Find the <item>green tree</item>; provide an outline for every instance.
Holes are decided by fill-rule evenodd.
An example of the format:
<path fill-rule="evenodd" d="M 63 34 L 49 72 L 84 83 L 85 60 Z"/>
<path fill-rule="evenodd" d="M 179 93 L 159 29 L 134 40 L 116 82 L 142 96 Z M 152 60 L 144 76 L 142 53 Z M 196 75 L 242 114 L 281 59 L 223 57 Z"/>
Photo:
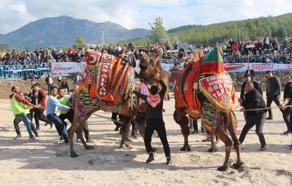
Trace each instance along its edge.
<path fill-rule="evenodd" d="M 74 43 L 73 44 L 73 48 L 76 49 L 80 48 L 81 47 L 85 47 L 86 45 L 86 43 L 84 39 L 80 36 L 76 36 L 75 39 Z"/>
<path fill-rule="evenodd" d="M 11 47 L 9 45 L 5 44 L 0 44 L 0 52 L 6 52 L 11 50 Z"/>
<path fill-rule="evenodd" d="M 163 21 L 161 17 L 157 17 L 154 21 L 153 24 L 150 24 L 152 31 L 152 35 L 150 37 L 151 41 L 155 43 L 157 42 L 161 44 L 164 44 L 168 39 L 168 35 L 163 25 Z"/>

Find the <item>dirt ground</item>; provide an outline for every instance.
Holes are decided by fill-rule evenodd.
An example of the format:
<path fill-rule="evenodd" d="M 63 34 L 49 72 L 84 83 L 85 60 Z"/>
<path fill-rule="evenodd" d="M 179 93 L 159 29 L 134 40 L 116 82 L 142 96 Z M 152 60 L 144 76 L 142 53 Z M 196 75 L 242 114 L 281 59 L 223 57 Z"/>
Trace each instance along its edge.
<path fill-rule="evenodd" d="M 113 131 L 114 127 L 111 121 L 94 116 L 89 119 L 90 134 L 95 148 L 89 151 L 84 149 L 80 143 L 75 144 L 76 151 L 80 157 L 73 159 L 68 156 L 68 146 L 57 144 L 57 133 L 55 129 L 50 129 L 42 123 L 40 133 L 40 141 L 33 143 L 29 142 L 27 133 L 21 124 L 23 139 L 13 140 L 16 134 L 13 125 L 13 116 L 7 99 L 0 100 L 0 167 L 3 171 L 0 175 L 1 185 L 128 185 L 234 185 L 292 185 L 292 153 L 287 146 L 292 142 L 292 137 L 281 134 L 286 128 L 279 110 L 274 108 L 274 120 L 265 122 L 264 132 L 268 146 L 265 152 L 259 152 L 259 141 L 253 128 L 246 137 L 242 154 L 242 159 L 245 164 L 245 169 L 241 172 L 230 168 L 227 172 L 219 172 L 215 169 L 223 163 L 225 153 L 223 143 L 219 142 L 219 152 L 213 153 L 206 152 L 209 147 L 209 142 L 202 142 L 205 134 L 193 134 L 189 137 L 192 152 L 179 152 L 183 144 L 183 139 L 179 127 L 172 118 L 174 107 L 174 102 L 173 98 L 165 103 L 165 110 L 164 117 L 174 165 L 170 166 L 164 165 L 165 160 L 162 147 L 156 134 L 153 139 L 153 146 L 157 147 L 158 151 L 155 155 L 155 161 L 148 165 L 144 163 L 147 157 L 142 138 L 134 139 L 130 142 L 132 149 L 122 149 L 118 148 L 120 138 L 118 132 Z M 236 112 L 238 123 L 238 136 L 244 124 L 243 113 Z M 235 151 L 231 153 L 231 160 L 236 161 Z M 98 112 L 98 114 L 109 117 L 111 113 Z"/>

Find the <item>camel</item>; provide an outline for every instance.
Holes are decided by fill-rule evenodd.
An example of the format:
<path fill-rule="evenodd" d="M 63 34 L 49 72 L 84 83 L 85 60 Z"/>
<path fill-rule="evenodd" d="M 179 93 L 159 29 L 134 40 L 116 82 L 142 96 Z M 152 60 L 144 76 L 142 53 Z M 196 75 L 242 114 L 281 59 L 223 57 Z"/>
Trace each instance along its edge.
<path fill-rule="evenodd" d="M 94 147 L 87 144 L 82 135 L 82 131 L 86 121 L 95 111 L 102 110 L 108 112 L 115 112 L 119 114 L 120 122 L 121 126 L 120 131 L 121 137 L 120 148 L 129 147 L 126 141 L 131 123 L 131 121 L 135 118 L 140 134 L 144 137 L 145 119 L 145 111 L 138 110 L 137 107 L 138 99 L 133 92 L 140 80 L 134 80 L 135 73 L 131 65 L 134 62 L 123 57 L 118 58 L 108 54 L 103 54 L 93 51 L 88 51 L 85 56 L 85 61 L 87 62 L 86 69 L 86 73 L 81 82 L 80 87 L 74 97 L 74 120 L 68 131 L 70 150 L 69 154 L 71 158 L 78 157 L 78 155 L 74 150 L 73 138 L 75 131 L 86 149 L 90 151 Z M 110 69 L 110 80 L 111 88 L 108 95 L 102 99 L 98 96 L 92 94 L 96 93 L 96 87 L 94 88 L 88 83 L 91 81 L 96 81 L 96 79 L 91 79 L 99 75 L 97 72 L 101 62 L 105 60 L 106 58 L 116 64 L 112 65 Z M 139 77 L 152 83 L 156 81 L 150 76 L 154 73 L 161 72 L 163 71 L 157 53 L 148 52 L 150 53 L 144 53 L 141 60 L 141 66 L 145 65 L 141 72 Z M 166 73 L 163 76 L 166 82 L 167 78 Z M 122 89 L 121 85 L 125 86 L 123 90 L 118 89 Z M 111 97 L 114 97 L 113 101 Z M 116 67 L 112 66 L 116 65 Z"/>
<path fill-rule="evenodd" d="M 232 110 L 232 103 L 235 99 L 235 94 L 232 80 L 229 75 L 225 72 L 221 49 L 217 46 L 205 56 L 200 58 L 187 67 L 183 74 L 180 77 L 175 87 L 175 105 L 174 120 L 180 125 L 182 133 L 184 137 L 184 145 L 181 150 L 191 150 L 188 141 L 188 137 L 190 132 L 188 126 L 188 115 L 195 119 L 201 118 L 204 126 L 209 133 L 216 136 L 224 142 L 226 155 L 225 156 L 225 160 L 222 166 L 218 167 L 218 171 L 226 171 L 229 166 L 229 159 L 231 151 L 233 145 L 237 155 L 237 162 L 232 166 L 238 170 L 243 164 L 240 155 L 240 144 L 236 134 L 237 121 Z M 212 136 L 212 149 L 217 150 Z M 231 138 L 229 137 L 228 133 L 230 134 Z"/>
<path fill-rule="evenodd" d="M 119 112 L 122 125 L 120 131 L 122 137 L 121 138 L 120 147 L 128 146 L 125 143 L 130 126 L 130 122 L 134 116 L 133 107 L 133 101 L 134 99 L 131 92 L 135 74 L 133 69 L 128 60 L 122 57 L 119 58 L 106 53 L 104 54 L 94 51 L 87 51 L 85 56 L 86 66 L 85 72 L 79 88 L 74 97 L 73 105 L 74 111 L 74 119 L 72 124 L 68 131 L 69 142 L 70 146 L 70 157 L 75 158 L 79 155 L 74 151 L 73 142 L 73 138 L 75 131 L 84 146 L 88 151 L 94 147 L 87 144 L 82 135 L 82 131 L 86 121 L 95 111 L 102 110 L 108 112 Z"/>

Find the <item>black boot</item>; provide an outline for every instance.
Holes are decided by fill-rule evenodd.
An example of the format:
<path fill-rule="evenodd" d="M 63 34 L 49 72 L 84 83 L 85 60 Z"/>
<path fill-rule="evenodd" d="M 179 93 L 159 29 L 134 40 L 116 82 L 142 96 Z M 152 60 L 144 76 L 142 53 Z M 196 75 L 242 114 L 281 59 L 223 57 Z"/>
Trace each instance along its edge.
<path fill-rule="evenodd" d="M 264 133 L 259 133 L 258 135 L 261 145 L 260 151 L 265 151 L 266 149 L 266 145 L 265 138 L 263 134 Z"/>
<path fill-rule="evenodd" d="M 146 159 L 146 163 L 149 163 L 153 161 L 154 160 L 154 156 L 153 153 L 149 153 L 149 156 L 147 160 Z"/>
<path fill-rule="evenodd" d="M 171 163 L 171 157 L 168 157 L 166 158 L 167 162 L 166 160 L 166 165 L 170 165 Z"/>

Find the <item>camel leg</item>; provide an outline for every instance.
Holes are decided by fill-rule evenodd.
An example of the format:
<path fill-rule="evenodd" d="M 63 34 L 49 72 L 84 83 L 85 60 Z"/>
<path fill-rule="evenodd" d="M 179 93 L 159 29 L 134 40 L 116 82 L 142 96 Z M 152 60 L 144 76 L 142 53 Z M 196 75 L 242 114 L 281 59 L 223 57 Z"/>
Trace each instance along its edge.
<path fill-rule="evenodd" d="M 83 136 L 83 130 L 85 126 L 85 120 L 82 122 L 81 122 L 76 132 L 78 137 L 81 141 L 85 149 L 90 150 L 94 149 L 93 148 L 93 146 L 87 144 Z"/>
<path fill-rule="evenodd" d="M 77 118 L 79 117 L 74 117 L 74 120 L 71 126 L 68 130 L 68 136 L 70 149 L 69 154 L 71 158 L 79 157 L 78 156 L 78 155 L 74 150 L 74 144 L 73 140 L 74 134 L 76 131 L 78 127 L 79 119 Z M 77 114 L 75 115 L 77 116 Z"/>
<path fill-rule="evenodd" d="M 124 148 L 126 140 L 127 140 L 128 134 L 130 127 L 130 119 L 127 119 L 125 118 L 126 121 L 125 121 L 123 126 L 121 126 L 120 131 L 121 137 L 122 135 L 121 139 L 120 146 L 122 148 Z"/>
<path fill-rule="evenodd" d="M 134 120 L 137 125 L 137 128 L 141 136 L 144 138 L 145 129 L 146 123 L 145 113 L 143 113 L 137 112 L 135 116 Z"/>
<path fill-rule="evenodd" d="M 236 132 L 236 120 L 234 115 L 232 114 L 234 113 L 230 113 L 229 115 L 230 119 L 230 123 L 228 129 L 229 132 L 234 144 L 234 148 L 236 152 L 237 156 L 237 161 L 236 163 L 231 166 L 236 169 L 240 169 L 242 167 L 243 163 L 241 160 L 240 153 L 240 143 L 237 137 Z"/>
<path fill-rule="evenodd" d="M 145 130 L 146 122 L 146 120 L 144 119 L 140 119 L 142 120 L 135 120 L 136 124 L 137 122 L 137 127 L 140 134 L 144 139 Z"/>
<path fill-rule="evenodd" d="M 136 138 L 137 138 L 136 131 L 137 133 L 137 126 L 135 121 L 134 118 L 131 122 L 132 129 L 131 133 L 131 137 Z"/>
<path fill-rule="evenodd" d="M 190 133 L 189 126 L 188 128 L 189 119 L 186 115 L 186 112 L 183 111 L 179 109 L 176 109 L 173 115 L 174 120 L 179 124 L 181 128 L 181 132 L 184 138 L 184 144 L 182 148 L 179 150 L 184 151 L 191 151 L 191 149 L 188 142 L 188 137 Z"/>
<path fill-rule="evenodd" d="M 181 130 L 182 135 L 183 133 L 184 140 L 184 144 L 182 148 L 181 147 L 180 151 L 191 151 L 191 149 L 189 145 L 188 139 L 190 132 L 188 125 L 189 124 L 180 124 Z"/>
<path fill-rule="evenodd" d="M 218 138 L 213 135 L 211 135 L 211 148 L 207 150 L 209 151 L 207 152 L 218 152 L 218 149 L 214 139 L 216 138 Z"/>
<path fill-rule="evenodd" d="M 221 123 L 216 132 L 216 134 L 219 138 L 219 139 L 223 141 L 225 145 L 225 160 L 222 166 L 217 168 L 217 170 L 222 171 L 226 171 L 228 169 L 229 165 L 229 160 L 232 147 L 232 141 L 228 135 L 226 131 L 222 125 L 222 123 Z"/>

